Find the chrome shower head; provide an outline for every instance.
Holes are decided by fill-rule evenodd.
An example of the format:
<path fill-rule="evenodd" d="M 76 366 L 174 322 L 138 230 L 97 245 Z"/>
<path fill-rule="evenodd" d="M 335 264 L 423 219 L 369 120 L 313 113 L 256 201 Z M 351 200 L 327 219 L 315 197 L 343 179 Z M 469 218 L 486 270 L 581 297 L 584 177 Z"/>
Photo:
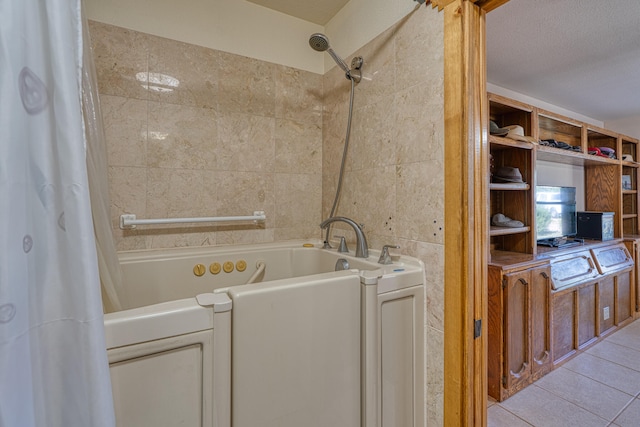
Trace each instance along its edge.
<path fill-rule="evenodd" d="M 309 43 L 312 48 L 317 51 L 322 52 L 326 50 L 330 47 L 328 38 L 323 34 L 319 33 L 315 33 L 310 36 Z"/>
<path fill-rule="evenodd" d="M 309 41 L 309 45 L 315 50 L 320 52 L 327 51 L 337 64 L 348 76 L 351 71 L 347 65 L 342 58 L 341 58 L 334 52 L 330 46 L 329 41 L 327 36 L 321 33 L 315 33 L 311 35 Z"/>

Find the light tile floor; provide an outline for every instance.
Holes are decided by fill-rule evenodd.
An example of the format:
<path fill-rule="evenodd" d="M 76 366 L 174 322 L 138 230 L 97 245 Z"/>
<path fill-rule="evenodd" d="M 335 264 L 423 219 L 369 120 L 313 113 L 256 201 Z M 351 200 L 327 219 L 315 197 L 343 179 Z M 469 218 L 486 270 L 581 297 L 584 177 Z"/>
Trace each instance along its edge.
<path fill-rule="evenodd" d="M 490 398 L 488 410 L 488 427 L 522 427 L 526 426 L 547 427 L 567 427 L 571 426 L 590 427 L 640 427 L 640 319 L 608 336 L 608 337 L 503 402 L 496 402 Z"/>

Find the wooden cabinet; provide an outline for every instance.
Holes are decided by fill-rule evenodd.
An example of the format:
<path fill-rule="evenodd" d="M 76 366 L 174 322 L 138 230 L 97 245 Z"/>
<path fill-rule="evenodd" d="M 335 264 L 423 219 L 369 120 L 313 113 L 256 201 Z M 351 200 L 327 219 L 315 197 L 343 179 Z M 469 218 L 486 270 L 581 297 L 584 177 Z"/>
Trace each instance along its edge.
<path fill-rule="evenodd" d="M 631 321 L 635 310 L 634 262 L 625 245 L 619 242 L 597 242 L 577 249 L 548 251 L 543 255 L 516 254 L 508 252 L 495 252 L 488 269 L 488 387 L 489 395 L 501 402 L 550 371 L 556 366 L 598 341 L 604 336 Z"/>
<path fill-rule="evenodd" d="M 552 352 L 554 367 L 597 341 L 610 332 L 632 320 L 635 307 L 634 261 L 623 243 L 596 244 L 588 250 L 583 250 L 550 258 L 552 282 L 557 278 L 572 277 L 576 279 L 569 283 L 552 283 L 551 302 L 551 318 Z"/>
<path fill-rule="evenodd" d="M 489 367 L 488 371 L 489 395 L 500 401 L 505 399 L 546 373 L 551 369 L 551 347 L 549 321 L 549 288 L 550 268 L 547 262 L 532 262 L 512 267 L 493 265 L 489 267 L 489 306 L 488 333 Z"/>

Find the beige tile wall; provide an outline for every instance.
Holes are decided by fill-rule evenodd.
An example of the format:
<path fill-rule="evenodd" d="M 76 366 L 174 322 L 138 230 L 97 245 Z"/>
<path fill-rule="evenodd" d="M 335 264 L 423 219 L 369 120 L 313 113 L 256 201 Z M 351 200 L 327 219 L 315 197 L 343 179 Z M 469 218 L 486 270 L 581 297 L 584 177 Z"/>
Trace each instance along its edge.
<path fill-rule="evenodd" d="M 308 72 L 133 31 L 92 21 L 90 25 L 108 151 L 113 228 L 118 250 L 259 242 L 320 237 L 322 166 L 322 76 Z M 265 210 L 268 220 L 262 225 L 218 225 L 141 227 L 133 231 L 120 231 L 117 220 L 122 213 L 133 213 L 143 218 L 250 215 L 254 210 Z M 176 87 L 163 75 L 178 79 Z M 144 88 L 148 77 L 150 89 Z"/>
<path fill-rule="evenodd" d="M 429 8 L 420 8 L 347 58 L 347 64 L 354 55 L 364 56 L 363 79 L 355 88 L 352 130 L 341 199 L 337 213 L 363 223 L 370 247 L 380 249 L 383 244 L 394 244 L 402 246 L 398 251 L 421 259 L 426 265 L 426 370 L 427 374 L 426 397 L 427 425 L 443 425 L 443 381 L 444 239 L 444 114 L 443 16 Z M 324 76 L 325 95 L 323 129 L 323 218 L 329 214 L 333 202 L 342 153 L 348 112 L 350 85 L 337 66 Z M 354 241 L 351 231 L 339 225 L 332 234 L 346 234 Z"/>
<path fill-rule="evenodd" d="M 320 237 L 318 223 L 327 216 L 333 203 L 347 120 L 350 84 L 337 67 L 324 76 L 90 21 L 108 149 L 113 228 L 119 250 L 271 241 Z M 336 214 L 364 223 L 371 248 L 379 249 L 382 244 L 400 244 L 400 252 L 422 259 L 426 266 L 426 409 L 428 425 L 443 425 L 443 209 L 444 191 L 443 168 L 443 15 L 423 6 L 356 52 L 364 57 L 363 81 L 356 86 L 352 131 L 342 197 Z M 120 213 L 134 213 L 141 217 L 245 215 L 255 210 L 265 210 L 269 220 L 261 227 L 245 226 L 157 227 L 123 232 L 116 226 Z M 135 74 L 166 74 L 181 81 L 172 91 L 149 91 Z M 346 234 L 354 241 L 349 230 L 336 229 L 333 234 Z"/>

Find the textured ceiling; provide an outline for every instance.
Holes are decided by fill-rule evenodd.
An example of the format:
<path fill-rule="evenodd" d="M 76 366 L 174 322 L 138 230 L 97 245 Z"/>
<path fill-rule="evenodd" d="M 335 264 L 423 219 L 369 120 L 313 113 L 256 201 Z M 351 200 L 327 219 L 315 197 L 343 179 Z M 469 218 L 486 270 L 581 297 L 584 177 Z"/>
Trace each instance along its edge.
<path fill-rule="evenodd" d="M 349 0 L 247 0 L 253 3 L 314 23 L 321 25 L 325 25 Z"/>
<path fill-rule="evenodd" d="M 487 73 L 489 82 L 602 121 L 640 115 L 640 0 L 511 0 L 506 4 L 487 14 Z"/>

